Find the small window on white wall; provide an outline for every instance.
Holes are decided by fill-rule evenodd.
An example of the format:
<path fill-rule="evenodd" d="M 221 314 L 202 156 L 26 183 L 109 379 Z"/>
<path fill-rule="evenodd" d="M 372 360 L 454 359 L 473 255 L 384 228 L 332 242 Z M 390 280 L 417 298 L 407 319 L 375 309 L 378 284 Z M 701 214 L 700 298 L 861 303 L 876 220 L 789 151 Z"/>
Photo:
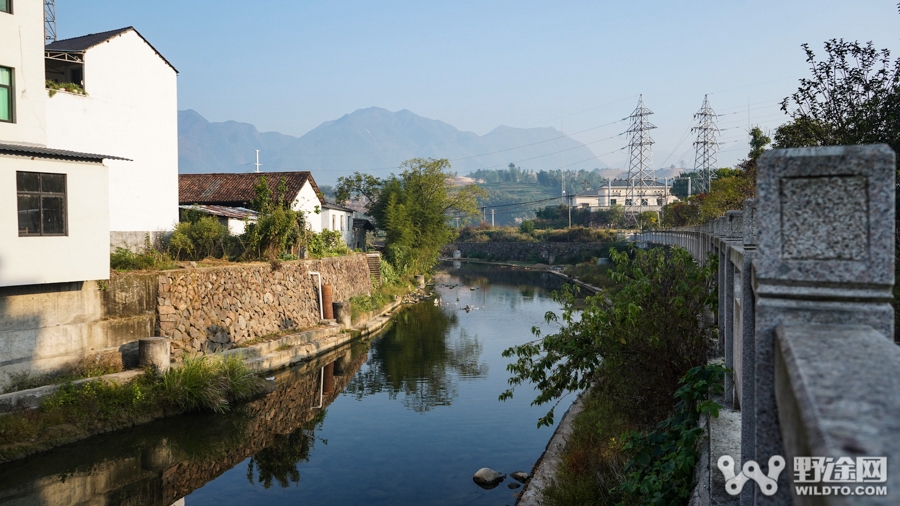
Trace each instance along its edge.
<path fill-rule="evenodd" d="M 331 230 L 336 230 L 335 219 L 336 221 L 336 216 L 332 215 L 331 224 Z"/>

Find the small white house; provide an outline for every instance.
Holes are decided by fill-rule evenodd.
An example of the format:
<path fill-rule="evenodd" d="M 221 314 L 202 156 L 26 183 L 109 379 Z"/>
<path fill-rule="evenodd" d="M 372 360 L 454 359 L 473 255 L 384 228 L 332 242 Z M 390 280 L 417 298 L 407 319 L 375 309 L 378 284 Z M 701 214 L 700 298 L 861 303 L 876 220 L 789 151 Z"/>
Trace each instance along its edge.
<path fill-rule="evenodd" d="M 267 186 L 274 193 L 283 178 L 287 190 L 285 198 L 290 202 L 293 210 L 303 212 L 306 218 L 307 228 L 317 233 L 323 230 L 323 222 L 320 217 L 326 204 L 324 199 L 310 172 L 302 172 L 277 172 L 182 174 L 178 175 L 179 187 L 178 203 L 182 206 L 221 206 L 250 208 L 256 194 L 255 188 L 261 178 L 265 177 Z"/>
<path fill-rule="evenodd" d="M 322 207 L 322 229 L 340 232 L 345 243 L 352 248 L 354 243 L 353 228 L 353 217 L 354 211 L 349 208 L 335 204 L 329 203 L 325 203 Z"/>
<path fill-rule="evenodd" d="M 133 26 L 54 42 L 44 47 L 41 69 L 47 80 L 82 85 L 85 94 L 57 91 L 52 97 L 46 97 L 46 136 L 47 147 L 109 154 L 124 159 L 109 161 L 109 247 L 143 245 L 145 235 L 154 235 L 172 229 L 178 219 L 177 71 Z M 26 2 L 16 2 L 16 9 L 23 8 Z"/>
<path fill-rule="evenodd" d="M 671 192 L 671 186 L 658 181 L 650 185 L 634 185 L 631 181 L 623 179 L 615 179 L 599 189 L 580 192 L 573 197 L 573 207 L 588 208 L 593 211 L 609 209 L 613 205 L 622 206 L 628 208 L 638 208 L 644 211 L 660 212 L 663 206 L 679 200 Z"/>

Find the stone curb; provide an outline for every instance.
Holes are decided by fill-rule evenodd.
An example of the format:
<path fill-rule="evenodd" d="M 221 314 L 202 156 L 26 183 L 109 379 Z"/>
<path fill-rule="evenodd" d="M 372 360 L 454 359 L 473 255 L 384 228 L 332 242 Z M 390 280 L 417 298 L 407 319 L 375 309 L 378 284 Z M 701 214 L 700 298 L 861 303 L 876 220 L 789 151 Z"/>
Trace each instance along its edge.
<path fill-rule="evenodd" d="M 516 502 L 516 506 L 539 506 L 542 502 L 542 490 L 550 484 L 555 476 L 560 460 L 561 455 L 565 447 L 567 440 L 572 433 L 574 420 L 583 409 L 583 397 L 586 393 L 582 391 L 563 416 L 553 435 L 540 458 L 537 462 L 531 476 L 525 485 Z"/>

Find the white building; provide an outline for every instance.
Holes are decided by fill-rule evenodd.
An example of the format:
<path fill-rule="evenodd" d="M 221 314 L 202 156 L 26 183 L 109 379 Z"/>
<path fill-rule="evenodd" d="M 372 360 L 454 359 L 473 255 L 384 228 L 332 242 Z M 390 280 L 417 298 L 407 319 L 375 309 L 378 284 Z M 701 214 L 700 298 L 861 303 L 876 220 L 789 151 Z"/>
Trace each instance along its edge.
<path fill-rule="evenodd" d="M 646 211 L 660 212 L 663 206 L 679 200 L 671 192 L 671 185 L 661 182 L 641 187 L 632 185 L 631 181 L 622 179 L 614 179 L 602 188 L 579 193 L 573 197 L 575 207 L 589 208 L 593 211 L 609 209 L 613 205 L 623 206 L 627 209 Z"/>
<path fill-rule="evenodd" d="M 69 143 L 65 146 L 48 146 L 49 119 L 47 112 L 48 93 L 45 88 L 43 4 L 33 1 L 10 2 L 0 0 L 0 287 L 103 280 L 109 278 L 109 217 L 108 166 L 103 161 L 111 158 L 86 152 L 115 154 L 88 144 Z M 13 315 L 0 311 L 0 320 L 12 321 Z M 0 308 L 10 309 L 0 301 Z"/>
<path fill-rule="evenodd" d="M 330 230 L 340 232 L 345 244 L 352 248 L 355 242 L 353 230 L 353 217 L 354 211 L 346 207 L 326 202 L 322 207 L 322 226 L 323 230 Z"/>
<path fill-rule="evenodd" d="M 179 174 L 178 179 L 179 189 L 178 204 L 184 206 L 202 205 L 250 208 L 255 195 L 255 188 L 261 178 L 265 176 L 268 188 L 274 193 L 283 178 L 287 192 L 285 198 L 290 202 L 293 210 L 303 212 L 307 220 L 307 227 L 315 233 L 323 231 L 323 221 L 321 217 L 325 203 L 324 199 L 310 172 L 297 172 L 222 173 L 200 174 Z"/>
<path fill-rule="evenodd" d="M 177 71 L 157 50 L 132 27 L 120 29 L 53 42 L 44 48 L 44 63 L 39 70 L 47 79 L 62 83 L 72 82 L 83 86 L 85 94 L 61 91 L 46 99 L 46 143 L 51 148 L 83 150 L 113 155 L 126 159 L 109 161 L 109 246 L 142 246 L 147 233 L 154 239 L 156 234 L 172 230 L 178 219 Z M 26 9 L 25 2 L 16 2 L 16 8 Z M 42 31 L 43 23 L 36 23 L 37 29 Z"/>

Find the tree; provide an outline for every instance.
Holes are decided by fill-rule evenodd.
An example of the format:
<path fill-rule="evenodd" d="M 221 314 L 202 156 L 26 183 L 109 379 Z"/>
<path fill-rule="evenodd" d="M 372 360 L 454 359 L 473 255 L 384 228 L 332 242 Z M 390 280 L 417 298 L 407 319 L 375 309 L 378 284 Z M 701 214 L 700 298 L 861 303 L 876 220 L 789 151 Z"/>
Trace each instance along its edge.
<path fill-rule="evenodd" d="M 455 237 L 455 230 L 448 221 L 451 215 L 462 217 L 475 217 L 478 213 L 477 199 L 487 193 L 475 185 L 454 185 L 449 177 L 450 163 L 445 159 L 428 159 L 416 158 L 404 162 L 400 167 L 402 171 L 399 176 L 392 174 L 383 180 L 367 174 L 356 173 L 348 177 L 339 177 L 334 197 L 340 202 L 345 202 L 351 198 L 366 197 L 366 213 L 373 218 L 377 227 L 386 233 L 385 257 L 401 272 L 409 272 L 410 268 L 419 271 L 430 268 L 438 258 L 440 248 Z"/>
<path fill-rule="evenodd" d="M 900 151 L 900 58 L 892 62 L 888 49 L 876 50 L 871 42 L 863 45 L 857 41 L 849 42 L 839 39 L 831 39 L 825 43 L 826 59 L 819 62 L 807 43 L 803 45 L 811 71 L 811 77 L 802 79 L 797 91 L 782 101 L 781 109 L 792 116 L 792 121 L 779 127 L 775 133 L 775 146 L 779 148 L 882 143 L 888 144 L 896 151 Z"/>

